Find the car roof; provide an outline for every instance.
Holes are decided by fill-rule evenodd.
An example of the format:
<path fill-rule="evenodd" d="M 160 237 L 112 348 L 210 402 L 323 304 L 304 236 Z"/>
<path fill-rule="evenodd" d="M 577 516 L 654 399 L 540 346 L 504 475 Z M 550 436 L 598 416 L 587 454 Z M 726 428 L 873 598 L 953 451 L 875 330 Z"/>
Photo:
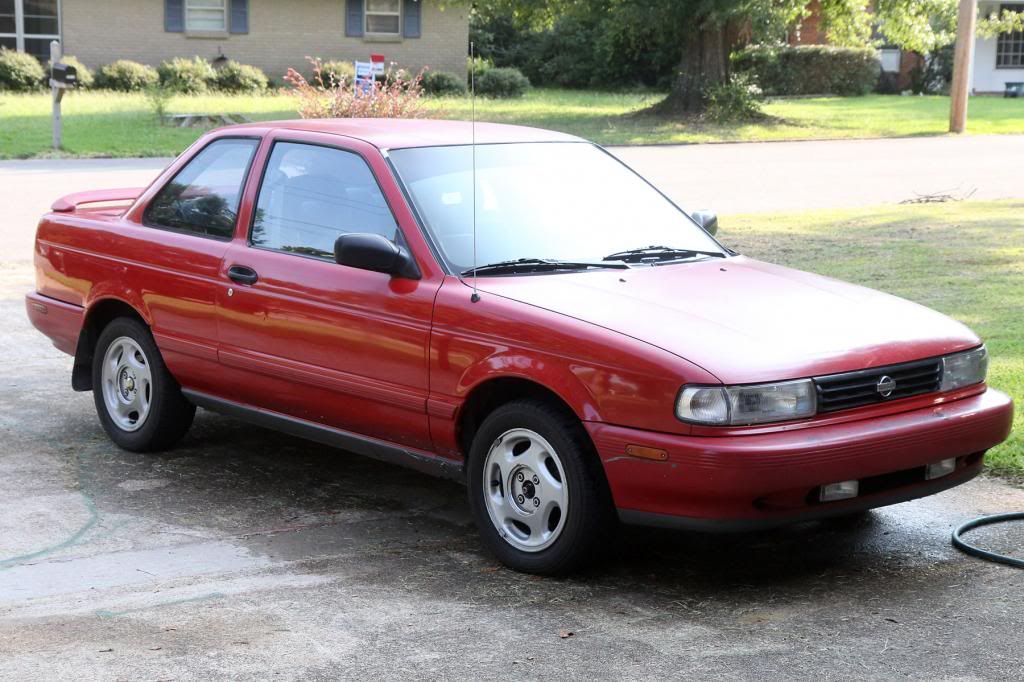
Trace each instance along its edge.
<path fill-rule="evenodd" d="M 282 129 L 337 134 L 359 139 L 383 149 L 471 144 L 474 138 L 473 125 L 467 121 L 421 119 L 346 118 L 342 119 L 302 119 L 262 122 L 232 126 L 223 130 L 258 128 L 268 130 Z M 584 140 L 575 136 L 533 127 L 477 122 L 475 126 L 475 141 L 479 144 L 530 142 L 580 142 Z"/>

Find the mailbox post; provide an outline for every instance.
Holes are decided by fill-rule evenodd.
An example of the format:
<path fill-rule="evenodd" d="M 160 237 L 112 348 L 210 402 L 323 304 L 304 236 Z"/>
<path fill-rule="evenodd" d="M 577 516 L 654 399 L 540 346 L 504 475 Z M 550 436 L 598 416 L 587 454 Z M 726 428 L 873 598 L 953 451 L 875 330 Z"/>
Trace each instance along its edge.
<path fill-rule="evenodd" d="M 66 89 L 74 87 L 77 83 L 77 71 L 75 67 L 61 63 L 62 56 L 62 48 L 59 41 L 53 40 L 50 44 L 50 83 L 52 95 L 52 142 L 54 150 L 60 150 L 62 142 L 62 131 L 61 102 Z"/>

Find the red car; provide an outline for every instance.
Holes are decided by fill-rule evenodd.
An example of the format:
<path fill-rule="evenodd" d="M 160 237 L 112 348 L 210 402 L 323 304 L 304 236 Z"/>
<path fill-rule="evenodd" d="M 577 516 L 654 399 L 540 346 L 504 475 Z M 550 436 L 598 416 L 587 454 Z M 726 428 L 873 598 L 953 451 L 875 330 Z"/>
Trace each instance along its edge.
<path fill-rule="evenodd" d="M 510 567 L 540 573 L 567 572 L 598 551 L 615 520 L 694 529 L 747 529 L 860 511 L 934 493 L 966 482 L 981 470 L 985 452 L 1009 435 L 1013 403 L 985 383 L 987 356 L 980 339 L 963 325 L 919 305 L 872 290 L 742 257 L 716 241 L 713 214 L 688 214 L 601 148 L 572 136 L 528 128 L 483 124 L 457 122 L 392 120 L 324 120 L 253 124 L 220 129 L 202 137 L 147 188 L 88 192 L 59 199 L 38 226 L 35 254 L 38 287 L 26 300 L 31 322 L 73 358 L 72 388 L 93 391 L 100 422 L 117 446 L 138 452 L 170 447 L 189 429 L 196 405 L 348 450 L 464 481 L 486 546 Z"/>

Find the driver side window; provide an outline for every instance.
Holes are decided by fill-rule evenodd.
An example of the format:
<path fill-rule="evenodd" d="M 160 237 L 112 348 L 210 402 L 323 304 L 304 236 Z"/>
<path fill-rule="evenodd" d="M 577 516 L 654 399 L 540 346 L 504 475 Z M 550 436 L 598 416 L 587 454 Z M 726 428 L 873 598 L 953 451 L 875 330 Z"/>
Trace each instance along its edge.
<path fill-rule="evenodd" d="M 231 240 L 234 231 L 243 183 L 259 140 L 253 139 L 229 138 L 215 141 L 198 153 L 150 202 L 144 215 L 145 224 L 201 236 Z"/>
<path fill-rule="evenodd" d="M 340 149 L 301 143 L 278 142 L 274 146 L 266 167 L 254 215 L 250 238 L 252 246 L 329 260 L 334 260 L 334 243 L 340 235 L 352 233 L 374 233 L 396 242 L 398 229 L 397 224 L 368 165 L 358 154 Z"/>

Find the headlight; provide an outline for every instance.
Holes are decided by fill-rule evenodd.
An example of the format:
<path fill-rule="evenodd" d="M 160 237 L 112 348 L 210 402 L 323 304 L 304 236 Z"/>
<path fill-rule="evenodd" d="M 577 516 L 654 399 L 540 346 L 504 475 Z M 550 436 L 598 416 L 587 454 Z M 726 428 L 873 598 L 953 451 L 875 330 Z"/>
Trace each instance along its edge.
<path fill-rule="evenodd" d="M 988 357 L 986 347 L 982 347 L 969 351 L 946 356 L 942 358 L 942 377 L 940 387 L 940 391 L 948 391 L 983 382 L 986 378 L 988 362 Z"/>
<path fill-rule="evenodd" d="M 813 416 L 816 412 L 816 393 L 813 383 L 809 378 L 781 383 L 727 387 L 687 386 L 682 389 L 677 400 L 676 414 L 679 419 L 688 422 L 712 425 L 745 425 L 798 419 Z"/>

